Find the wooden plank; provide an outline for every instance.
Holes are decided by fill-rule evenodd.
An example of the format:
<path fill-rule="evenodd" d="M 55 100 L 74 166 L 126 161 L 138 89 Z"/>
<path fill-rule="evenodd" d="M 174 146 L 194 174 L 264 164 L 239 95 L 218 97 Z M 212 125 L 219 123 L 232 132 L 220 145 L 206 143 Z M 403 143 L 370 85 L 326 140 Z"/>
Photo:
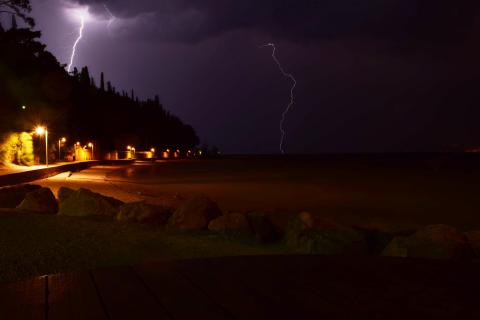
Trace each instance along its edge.
<path fill-rule="evenodd" d="M 107 317 L 104 311 L 89 273 L 72 273 L 68 274 L 48 276 L 48 320 L 62 320 L 66 319 L 73 320 L 91 319 L 92 320 L 106 320 Z"/>
<path fill-rule="evenodd" d="M 312 290 L 312 280 L 317 276 L 316 273 L 310 271 L 311 266 L 306 265 L 297 257 L 292 261 L 289 262 L 287 257 L 278 261 L 278 258 L 265 257 L 262 259 L 236 259 L 234 265 L 241 271 L 236 278 L 255 290 L 263 296 L 269 297 L 273 304 L 281 306 L 283 314 L 290 317 L 311 318 L 321 317 L 331 319 L 344 319 L 348 317 L 348 300 L 342 299 L 331 299 L 332 291 L 325 287 L 325 283 L 320 284 L 321 291 Z M 221 261 L 217 260 L 212 260 L 212 264 L 219 264 L 219 267 L 214 269 L 226 269 L 221 267 Z"/>
<path fill-rule="evenodd" d="M 39 277 L 32 280 L 9 284 L 0 286 L 0 319 L 16 319 L 20 320 L 27 319 L 29 320 L 46 319 L 46 277 Z"/>
<path fill-rule="evenodd" d="M 152 263 L 136 267 L 135 270 L 159 301 L 174 319 L 182 320 L 199 319 L 208 319 L 212 320 L 221 319 L 232 319 L 233 317 L 219 305 L 210 300 L 205 294 L 196 288 L 184 277 L 179 274 L 171 264 L 161 263 Z"/>
<path fill-rule="evenodd" d="M 183 263 L 178 263 L 177 267 L 182 274 L 194 285 L 200 288 L 213 301 L 219 304 L 237 319 L 276 319 L 291 318 L 300 314 L 295 313 L 286 305 L 274 303 L 270 297 L 262 294 L 253 286 L 246 282 L 242 276 L 245 271 L 235 265 L 230 263 L 217 265 L 210 259 L 186 261 Z M 256 277 L 252 273 L 251 277 Z"/>
<path fill-rule="evenodd" d="M 122 319 L 170 319 L 164 308 L 160 305 L 147 289 L 135 273 L 130 269 L 126 268 L 109 269 L 94 271 L 92 273 L 94 282 L 109 319 L 113 320 Z"/>

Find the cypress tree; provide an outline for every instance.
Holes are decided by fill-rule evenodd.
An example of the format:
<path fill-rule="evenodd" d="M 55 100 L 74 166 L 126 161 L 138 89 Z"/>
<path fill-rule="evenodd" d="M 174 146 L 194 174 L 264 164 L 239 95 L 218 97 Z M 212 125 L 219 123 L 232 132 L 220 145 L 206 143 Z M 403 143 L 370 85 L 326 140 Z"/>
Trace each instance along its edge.
<path fill-rule="evenodd" d="M 16 30 L 18 27 L 17 21 L 15 15 L 12 15 L 11 24 L 11 29 Z"/>
<path fill-rule="evenodd" d="M 103 71 L 102 73 L 101 71 L 100 87 L 100 89 L 103 93 L 105 90 L 104 75 Z"/>

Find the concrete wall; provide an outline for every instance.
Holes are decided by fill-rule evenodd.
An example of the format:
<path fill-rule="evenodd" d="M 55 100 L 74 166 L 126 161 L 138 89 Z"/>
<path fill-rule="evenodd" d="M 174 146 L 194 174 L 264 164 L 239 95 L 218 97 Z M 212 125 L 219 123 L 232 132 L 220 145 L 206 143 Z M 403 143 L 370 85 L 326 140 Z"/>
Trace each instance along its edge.
<path fill-rule="evenodd" d="M 104 160 L 102 161 L 94 161 L 78 162 L 59 166 L 16 173 L 4 175 L 0 175 L 0 187 L 8 186 L 25 183 L 31 182 L 42 179 L 57 175 L 64 172 L 70 172 L 68 171 L 76 172 L 87 169 L 94 166 L 103 165 L 127 165 L 135 162 L 132 160 Z"/>

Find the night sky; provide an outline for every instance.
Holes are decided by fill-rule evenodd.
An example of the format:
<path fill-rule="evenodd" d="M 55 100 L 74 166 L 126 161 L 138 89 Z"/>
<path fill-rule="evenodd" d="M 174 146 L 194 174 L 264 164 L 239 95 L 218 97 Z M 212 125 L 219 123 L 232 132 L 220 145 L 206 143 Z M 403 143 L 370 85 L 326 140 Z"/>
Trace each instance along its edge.
<path fill-rule="evenodd" d="M 271 50 L 258 47 L 269 42 L 276 42 L 278 56 L 287 71 L 297 78 L 296 103 L 286 122 L 288 133 L 286 150 L 290 153 L 416 151 L 444 150 L 449 148 L 480 145 L 480 63 L 480 4 L 478 0 L 320 0 L 114 0 L 104 1 L 32 0 L 37 27 L 43 32 L 43 40 L 62 63 L 67 64 L 80 22 L 70 10 L 88 5 L 93 18 L 87 23 L 74 65 L 80 67 L 87 65 L 98 80 L 101 71 L 121 90 L 134 88 L 140 97 L 150 97 L 158 93 L 166 107 L 196 129 L 203 142 L 218 146 L 224 153 L 279 153 L 279 119 L 289 100 L 290 81 L 284 78 L 271 58 Z M 117 18 L 112 20 L 105 7 Z"/>

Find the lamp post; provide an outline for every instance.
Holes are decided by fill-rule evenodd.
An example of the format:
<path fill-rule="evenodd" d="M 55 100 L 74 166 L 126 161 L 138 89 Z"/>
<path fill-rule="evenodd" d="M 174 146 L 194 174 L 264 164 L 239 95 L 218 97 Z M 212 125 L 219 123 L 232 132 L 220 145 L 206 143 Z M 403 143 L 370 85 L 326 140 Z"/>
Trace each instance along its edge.
<path fill-rule="evenodd" d="M 66 138 L 64 136 L 63 138 L 58 140 L 59 149 L 58 147 L 59 155 L 59 162 L 61 159 L 61 143 L 65 143 L 66 142 Z"/>
<path fill-rule="evenodd" d="M 91 160 L 94 160 L 94 144 L 93 143 L 89 143 L 88 145 L 92 150 L 92 155 Z"/>
<path fill-rule="evenodd" d="M 48 130 L 47 128 L 42 126 L 38 126 L 35 130 L 36 134 L 40 136 L 45 135 L 45 149 L 46 163 L 47 168 L 48 166 Z"/>

